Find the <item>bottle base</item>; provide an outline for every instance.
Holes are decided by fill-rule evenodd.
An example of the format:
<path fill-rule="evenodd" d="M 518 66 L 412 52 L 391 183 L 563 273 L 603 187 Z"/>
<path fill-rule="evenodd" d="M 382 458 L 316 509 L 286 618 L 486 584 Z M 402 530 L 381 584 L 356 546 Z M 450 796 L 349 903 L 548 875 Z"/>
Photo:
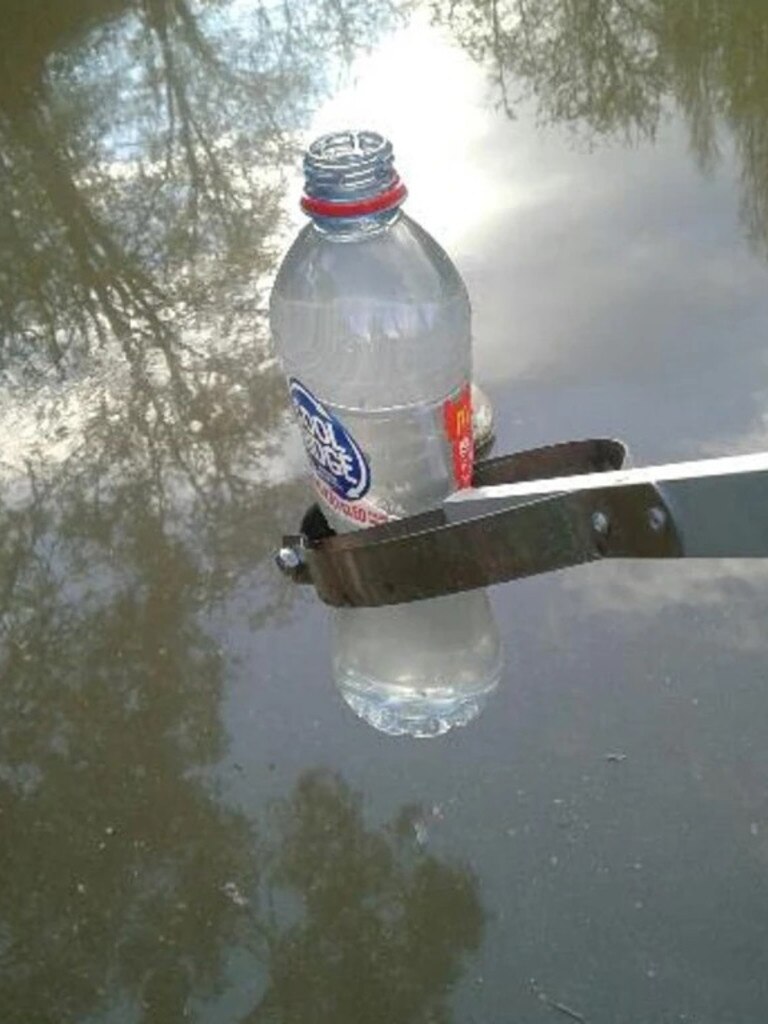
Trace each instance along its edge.
<path fill-rule="evenodd" d="M 348 706 L 362 719 L 382 733 L 425 738 L 439 736 L 478 717 L 502 675 L 503 659 L 500 640 L 487 595 L 479 590 L 419 602 L 375 608 L 337 609 L 332 613 L 334 682 Z"/>
<path fill-rule="evenodd" d="M 355 680 L 337 680 L 337 685 L 345 702 L 357 716 L 378 731 L 391 736 L 410 736 L 416 738 L 436 738 L 456 728 L 466 726 L 481 714 L 498 682 L 498 678 L 484 690 L 471 694 L 458 695 L 450 691 L 421 693 L 414 691 L 387 692 L 384 687 Z"/>

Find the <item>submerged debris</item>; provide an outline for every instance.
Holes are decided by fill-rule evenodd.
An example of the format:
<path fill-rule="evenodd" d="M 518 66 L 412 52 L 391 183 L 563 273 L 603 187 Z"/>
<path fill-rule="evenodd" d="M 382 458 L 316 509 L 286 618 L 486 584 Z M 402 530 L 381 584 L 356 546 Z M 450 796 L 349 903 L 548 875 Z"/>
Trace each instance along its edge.
<path fill-rule="evenodd" d="M 586 1018 L 577 1011 L 560 1002 L 548 1000 L 547 1003 L 551 1008 L 582 1024 L 587 1024 Z"/>
<path fill-rule="evenodd" d="M 247 906 L 249 902 L 247 898 L 243 896 L 238 887 L 234 881 L 227 881 L 222 887 L 222 891 L 232 903 L 239 907 L 243 907 Z"/>
<path fill-rule="evenodd" d="M 530 982 L 531 989 L 541 1002 L 550 1008 L 571 1019 L 581 1024 L 588 1024 L 587 1018 L 579 1012 L 566 1004 L 557 1000 L 553 999 L 545 992 L 541 988 L 535 979 L 531 977 Z"/>

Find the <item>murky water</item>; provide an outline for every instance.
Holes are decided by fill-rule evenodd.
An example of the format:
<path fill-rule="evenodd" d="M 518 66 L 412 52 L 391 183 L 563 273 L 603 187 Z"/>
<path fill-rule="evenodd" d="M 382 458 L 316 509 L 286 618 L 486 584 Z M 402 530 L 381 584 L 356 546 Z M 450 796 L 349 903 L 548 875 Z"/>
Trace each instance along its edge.
<path fill-rule="evenodd" d="M 384 737 L 357 719 L 331 684 L 327 610 L 277 576 L 270 554 L 283 529 L 294 528 L 310 494 L 266 329 L 266 296 L 281 251 L 297 224 L 297 152 L 315 131 L 362 122 L 392 135 L 414 215 L 451 249 L 474 299 L 477 375 L 495 403 L 499 452 L 592 434 L 623 437 L 638 463 L 763 448 L 768 437 L 768 9 L 761 1 L 691 0 L 463 0 L 401 5 L 380 1 L 14 0 L 4 8 L 0 106 L 0 1013 L 3 1024 L 330 1022 L 557 1022 L 569 1010 L 591 1024 L 747 1024 L 768 1014 L 768 567 L 750 563 L 606 564 L 496 588 L 490 593 L 505 645 L 506 674 L 476 721 L 433 742 Z"/>

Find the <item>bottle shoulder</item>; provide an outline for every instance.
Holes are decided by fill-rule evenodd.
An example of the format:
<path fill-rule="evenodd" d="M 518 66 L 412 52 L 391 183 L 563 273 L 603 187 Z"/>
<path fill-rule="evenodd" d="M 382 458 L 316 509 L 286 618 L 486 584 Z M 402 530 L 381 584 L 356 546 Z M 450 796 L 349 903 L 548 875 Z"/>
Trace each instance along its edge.
<path fill-rule="evenodd" d="M 344 298 L 374 301 L 440 301 L 466 295 L 465 286 L 450 257 L 425 229 L 402 212 L 394 223 L 374 235 L 339 239 L 320 231 L 310 222 L 301 230 L 284 258 L 277 275 L 273 295 L 277 300 L 320 302 Z"/>

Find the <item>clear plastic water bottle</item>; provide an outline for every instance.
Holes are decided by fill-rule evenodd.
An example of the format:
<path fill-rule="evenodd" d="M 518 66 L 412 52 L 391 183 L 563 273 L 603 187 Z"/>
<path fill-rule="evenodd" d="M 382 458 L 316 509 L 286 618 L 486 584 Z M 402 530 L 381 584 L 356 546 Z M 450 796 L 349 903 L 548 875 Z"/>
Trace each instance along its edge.
<path fill-rule="evenodd" d="M 453 489 L 470 486 L 473 466 L 470 304 L 461 277 L 442 247 L 400 209 L 407 192 L 394 169 L 392 144 L 373 131 L 346 131 L 323 136 L 311 144 L 304 161 L 306 184 L 302 207 L 310 218 L 283 260 L 272 293 L 270 311 L 273 339 L 285 372 L 321 506 L 336 531 L 364 528 L 437 506 Z M 389 608 L 345 610 L 333 614 L 335 679 L 348 704 L 363 718 L 385 732 L 436 735 L 475 716 L 501 673 L 499 636 L 485 594 L 473 593 Z"/>
<path fill-rule="evenodd" d="M 453 263 L 433 238 L 401 210 L 406 191 L 394 170 L 392 145 L 375 132 L 346 132 L 323 136 L 311 145 L 305 157 L 306 190 L 302 205 L 311 220 L 294 241 L 279 270 L 271 297 L 271 328 L 284 367 L 323 509 L 337 531 L 364 527 L 436 506 L 454 488 L 470 485 L 472 468 L 470 307 L 466 289 Z"/>

